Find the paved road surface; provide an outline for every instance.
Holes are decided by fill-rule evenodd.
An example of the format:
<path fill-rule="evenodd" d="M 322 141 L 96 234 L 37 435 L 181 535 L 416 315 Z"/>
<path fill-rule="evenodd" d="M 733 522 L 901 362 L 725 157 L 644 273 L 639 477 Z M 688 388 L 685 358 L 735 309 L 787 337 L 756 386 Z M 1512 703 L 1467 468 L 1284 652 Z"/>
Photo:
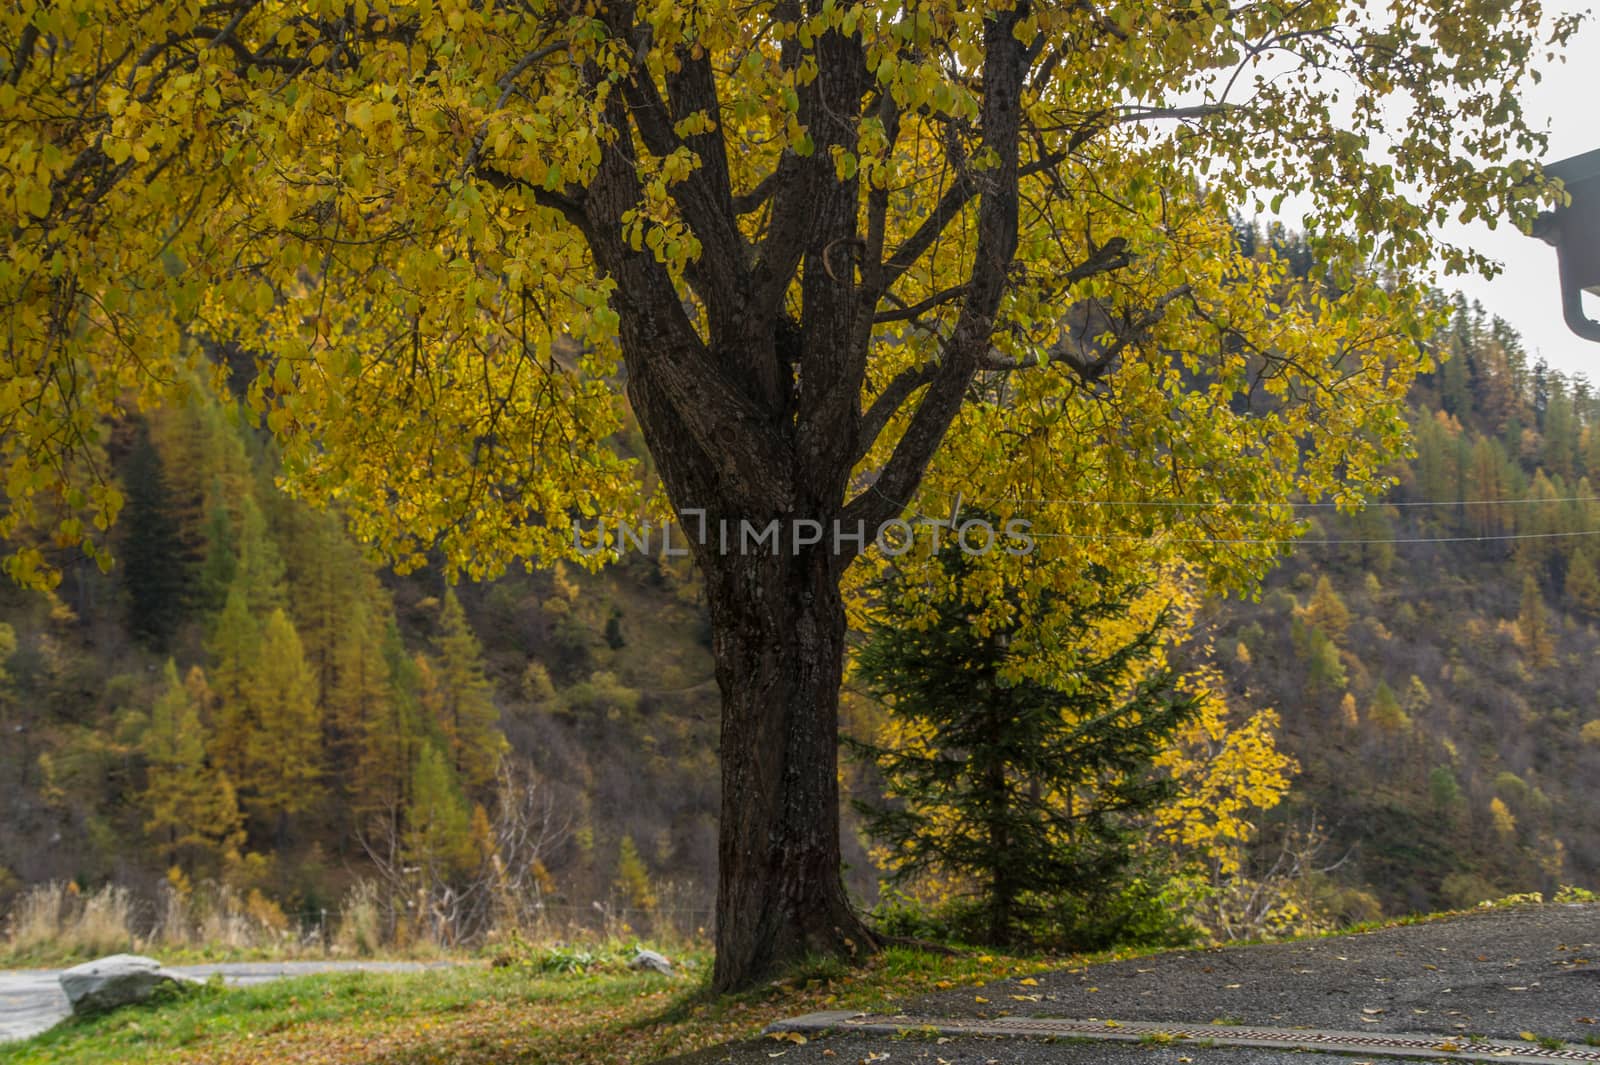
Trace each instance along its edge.
<path fill-rule="evenodd" d="M 1475 1038 L 1561 1040 L 1559 1055 L 1572 1061 L 1593 1060 L 1600 1045 L 1600 905 L 1549 906 L 1490 911 L 1348 936 L 1237 948 L 1180 951 L 1108 964 L 1038 973 L 1025 985 L 1019 980 L 951 990 L 898 1005 L 910 1022 L 1011 1017 L 1098 1019 L 1216 1025 L 1219 1042 L 1248 1025 L 1411 1036 L 1428 1033 L 1470 1055 Z M 965 1035 L 895 1037 L 847 1031 L 809 1036 L 804 1044 L 765 1039 L 726 1046 L 673 1060 L 680 1065 L 831 1065 L 861 1062 L 979 1065 L 1045 1062 L 1088 1065 L 1195 1063 L 1199 1065 L 1289 1065 L 1307 1065 L 1307 1054 L 1275 1049 L 1210 1047 L 1192 1043 L 1163 1046 L 1011 1040 Z"/>
<path fill-rule="evenodd" d="M 69 1002 L 59 984 L 60 970 L 0 970 L 0 1041 L 26 1038 L 47 1029 L 69 1014 Z M 229 985 L 248 985 L 286 977 L 336 971 L 415 971 L 448 963 L 299 961 L 295 962 L 253 962 L 174 966 L 173 971 L 203 979 L 219 973 Z"/>

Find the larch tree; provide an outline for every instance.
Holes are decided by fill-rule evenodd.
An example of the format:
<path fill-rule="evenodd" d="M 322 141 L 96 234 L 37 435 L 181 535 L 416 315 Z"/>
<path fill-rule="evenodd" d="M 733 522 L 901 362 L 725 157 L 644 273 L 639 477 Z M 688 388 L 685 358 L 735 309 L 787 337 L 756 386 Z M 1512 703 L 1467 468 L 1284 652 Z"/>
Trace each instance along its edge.
<path fill-rule="evenodd" d="M 286 569 L 275 537 L 259 504 L 253 494 L 247 493 L 240 500 L 239 546 L 236 578 L 245 593 L 247 605 L 252 615 L 263 621 L 275 610 L 283 608 L 287 605 Z"/>
<path fill-rule="evenodd" d="M 475 868 L 477 857 L 473 844 L 470 814 L 458 781 L 445 756 L 432 741 L 424 741 L 412 773 L 402 844 L 402 857 L 421 882 L 429 886 L 454 883 Z"/>
<path fill-rule="evenodd" d="M 324 793 L 321 722 L 316 699 L 315 679 L 305 659 L 302 644 L 292 623 L 282 609 L 275 609 L 263 624 L 260 648 L 246 681 L 245 698 L 253 716 L 253 726 L 246 737 L 244 767 L 238 781 L 245 808 L 263 824 L 270 825 L 281 835 L 290 816 L 314 807 Z"/>
<path fill-rule="evenodd" d="M 154 703 L 140 746 L 147 761 L 146 786 L 141 798 L 148 814 L 144 826 L 166 858 L 192 876 L 200 865 L 208 863 L 214 867 L 236 858 L 244 837 L 243 823 L 233 787 L 227 776 L 208 761 L 206 747 L 208 734 L 201 720 L 200 696 L 205 690 L 205 678 L 196 666 L 187 681 L 180 680 L 175 664 L 169 658 L 164 671 L 164 687 Z"/>
<path fill-rule="evenodd" d="M 393 799 L 394 788 L 385 785 L 391 771 L 384 768 L 386 762 L 396 758 L 385 749 L 394 743 L 403 743 L 409 731 L 397 720 L 393 705 L 397 698 L 383 652 L 382 619 L 367 596 L 359 596 L 350 603 L 332 653 L 333 677 L 324 708 L 324 731 L 329 764 L 340 769 L 338 784 L 357 815 L 383 808 L 386 798 Z"/>
<path fill-rule="evenodd" d="M 1570 608 L 1590 616 L 1600 614 L 1600 577 L 1590 556 L 1583 548 L 1579 547 L 1573 551 L 1564 579 L 1563 597 Z"/>
<path fill-rule="evenodd" d="M 493 688 L 484 672 L 480 646 L 453 589 L 445 589 L 434 645 L 437 655 L 424 698 L 444 736 L 452 768 L 468 791 L 479 798 L 489 797 L 508 744 L 499 728 L 499 710 L 493 700 Z"/>
<path fill-rule="evenodd" d="M 1556 639 L 1537 577 L 1531 572 L 1524 572 L 1521 588 L 1520 608 L 1516 621 L 1517 640 L 1524 650 L 1528 667 L 1536 672 L 1549 668 L 1556 663 Z"/>
<path fill-rule="evenodd" d="M 387 831 L 397 832 L 413 764 L 425 733 L 419 696 L 420 680 L 415 660 L 408 654 L 391 612 L 381 635 L 379 647 L 386 673 L 389 698 L 379 706 L 383 712 L 368 719 L 356 772 L 362 793 L 354 813 L 387 822 Z"/>
<path fill-rule="evenodd" d="M 206 648 L 211 660 L 211 710 L 209 723 L 214 731 L 213 754 L 218 765 L 235 781 L 243 779 L 247 760 L 246 747 L 258 721 L 248 692 L 261 650 L 261 626 L 249 611 L 246 594 L 241 582 L 235 580 L 207 638 Z"/>
<path fill-rule="evenodd" d="M 92 471 L 110 420 L 161 399 L 198 362 L 220 386 L 254 361 L 251 403 L 281 441 L 285 484 L 314 501 L 340 501 L 354 530 L 405 567 L 435 556 L 476 577 L 516 559 L 575 557 L 574 521 L 637 514 L 642 478 L 615 446 L 625 417 L 636 419 L 660 477 L 646 502 L 682 517 L 706 583 L 722 708 L 716 988 L 746 987 L 789 959 L 871 947 L 840 880 L 835 728 L 846 620 L 839 584 L 881 529 L 961 482 L 993 501 L 1044 499 L 1036 517 L 1072 529 L 1075 498 L 1233 500 L 1243 508 L 1123 514 L 1137 534 L 1190 542 L 1214 577 L 1247 584 L 1270 560 L 1269 544 L 1297 529 L 1288 508 L 1257 508 L 1296 490 L 1355 504 L 1404 436 L 1399 401 L 1423 357 L 1419 270 L 1490 268 L 1485 257 L 1437 237 L 1446 218 L 1530 220 L 1555 194 L 1527 159 L 1545 144 L 1520 115 L 1519 84 L 1577 26 L 1575 15 L 1542 26 L 1539 3 L 1391 5 L 1363 0 L 1112 0 L 880 3 L 825 0 L 475 4 L 462 0 L 213 1 L 19 0 L 0 12 L 0 412 L 6 509 L 0 534 L 24 533 L 5 563 L 15 580 L 48 583 L 50 536 L 101 557 L 122 493 Z M 1313 241 L 1286 256 L 1241 254 L 1227 211 L 1299 193 Z M 722 551 L 719 530 L 744 524 L 782 535 L 775 549 Z"/>

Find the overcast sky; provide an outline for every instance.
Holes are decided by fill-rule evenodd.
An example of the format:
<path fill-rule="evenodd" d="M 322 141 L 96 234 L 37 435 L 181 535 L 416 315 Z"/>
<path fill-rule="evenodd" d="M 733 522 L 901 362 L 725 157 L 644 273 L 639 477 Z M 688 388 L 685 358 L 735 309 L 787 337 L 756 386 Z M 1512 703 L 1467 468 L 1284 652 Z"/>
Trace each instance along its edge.
<path fill-rule="evenodd" d="M 1600 344 L 1584 341 L 1570 332 L 1562 322 L 1555 249 L 1504 224 L 1491 232 L 1485 225 L 1452 227 L 1450 237 L 1486 252 L 1506 265 L 1504 272 L 1491 282 L 1471 275 L 1442 279 L 1444 287 L 1480 300 L 1489 312 L 1507 320 L 1523 335 L 1530 355 L 1542 354 L 1551 365 L 1569 373 L 1583 373 L 1600 383 Z M 1568 45 L 1568 62 L 1545 69 L 1542 83 L 1529 87 L 1524 96 L 1524 109 L 1533 125 L 1549 121 L 1550 162 L 1600 148 L 1600 27 L 1592 16 Z M 1557 0 L 1548 5 L 1552 11 L 1591 11 L 1591 4 L 1575 0 Z M 1590 316 L 1600 318 L 1600 302 L 1590 297 Z"/>

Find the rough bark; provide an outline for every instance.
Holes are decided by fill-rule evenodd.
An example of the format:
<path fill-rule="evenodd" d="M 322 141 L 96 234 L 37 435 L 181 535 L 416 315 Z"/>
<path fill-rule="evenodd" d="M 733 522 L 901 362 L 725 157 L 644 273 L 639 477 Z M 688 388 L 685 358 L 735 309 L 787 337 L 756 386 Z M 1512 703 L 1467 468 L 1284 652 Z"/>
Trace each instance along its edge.
<path fill-rule="evenodd" d="M 719 900 L 714 987 L 719 990 L 746 987 L 786 964 L 811 955 L 845 956 L 866 954 L 876 944 L 851 909 L 842 884 L 837 781 L 837 715 L 846 623 L 838 585 L 838 567 L 827 551 L 811 549 L 797 557 L 783 555 L 728 559 L 707 572 L 716 669 L 723 705 L 721 737 L 722 801 L 719 849 Z"/>

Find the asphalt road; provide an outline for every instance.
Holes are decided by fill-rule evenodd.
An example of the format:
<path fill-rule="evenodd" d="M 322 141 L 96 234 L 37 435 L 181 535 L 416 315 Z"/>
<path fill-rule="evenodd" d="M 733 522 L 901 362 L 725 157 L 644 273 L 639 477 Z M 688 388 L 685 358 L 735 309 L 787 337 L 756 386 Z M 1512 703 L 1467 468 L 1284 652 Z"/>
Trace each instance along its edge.
<path fill-rule="evenodd" d="M 60 970 L 0 970 L 0 1041 L 22 1039 L 46 1030 L 70 1014 L 69 1003 L 59 984 Z M 288 977 L 335 971 L 374 971 L 379 972 L 416 971 L 444 963 L 302 961 L 228 963 L 170 967 L 172 971 L 204 979 L 220 973 L 228 985 L 243 986 Z"/>
<path fill-rule="evenodd" d="M 1585 1041 L 1600 1035 L 1600 905 L 1551 906 L 1488 911 L 1355 935 L 1247 947 L 1182 951 L 1108 964 L 1035 973 L 1026 985 L 1016 978 L 981 987 L 957 988 L 897 1005 L 910 1018 L 1048 1017 L 1218 1025 L 1219 1034 L 1238 1024 L 1373 1033 L 1430 1033 L 1449 1041 L 1474 1036 L 1514 1039 L 1525 1033 L 1592 1051 Z M 1192 1043 L 1167 1046 L 923 1036 L 904 1038 L 847 1033 L 809 1037 L 804 1044 L 767 1038 L 672 1059 L 673 1065 L 781 1065 L 926 1062 L 971 1065 L 1053 1063 L 1171 1065 L 1288 1065 L 1306 1065 L 1305 1052 L 1200 1046 Z"/>

